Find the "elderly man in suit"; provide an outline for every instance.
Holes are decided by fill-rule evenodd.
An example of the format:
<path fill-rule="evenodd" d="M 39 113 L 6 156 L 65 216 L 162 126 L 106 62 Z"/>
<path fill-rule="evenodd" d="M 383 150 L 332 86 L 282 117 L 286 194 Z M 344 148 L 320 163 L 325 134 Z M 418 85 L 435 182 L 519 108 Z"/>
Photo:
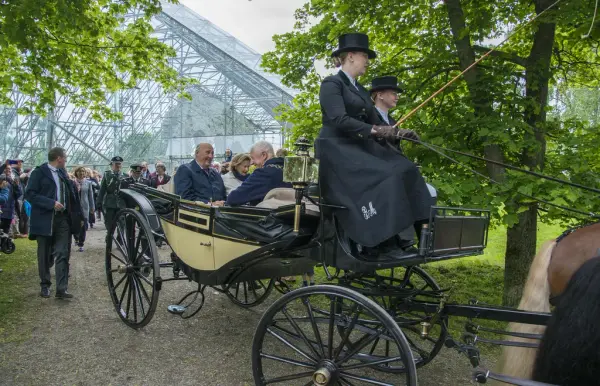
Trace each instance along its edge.
<path fill-rule="evenodd" d="M 212 145 L 208 143 L 201 143 L 196 147 L 195 154 L 195 159 L 188 164 L 181 165 L 174 176 L 175 194 L 186 200 L 203 202 L 215 206 L 223 206 L 226 198 L 226 190 L 221 175 L 211 167 L 214 157 L 214 149 Z"/>
<path fill-rule="evenodd" d="M 56 272 L 56 298 L 67 299 L 74 297 L 67 290 L 68 286 L 69 266 L 71 235 L 78 234 L 83 222 L 79 197 L 65 170 L 67 155 L 64 149 L 56 147 L 50 150 L 48 154 L 48 161 L 32 171 L 25 193 L 25 198 L 31 205 L 31 216 L 29 238 L 37 240 L 38 248 L 38 268 L 41 281 L 41 290 L 40 295 L 45 298 L 49 298 L 51 282 L 50 268 L 54 263 Z"/>
<path fill-rule="evenodd" d="M 227 198 L 226 204 L 233 206 L 248 204 L 251 205 L 256 205 L 261 202 L 269 191 L 276 188 L 291 188 L 291 184 L 283 182 L 283 175 L 284 157 L 275 157 L 274 150 L 271 144 L 265 141 L 259 141 L 250 149 L 250 156 L 253 164 L 257 167 L 253 173 L 238 187 L 231 192 Z"/>

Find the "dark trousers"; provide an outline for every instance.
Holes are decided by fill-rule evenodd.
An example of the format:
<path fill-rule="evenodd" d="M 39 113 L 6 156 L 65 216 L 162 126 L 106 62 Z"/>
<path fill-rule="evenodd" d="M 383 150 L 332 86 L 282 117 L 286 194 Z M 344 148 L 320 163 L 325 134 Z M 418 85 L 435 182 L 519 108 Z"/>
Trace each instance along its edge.
<path fill-rule="evenodd" d="M 53 223 L 52 236 L 36 236 L 38 247 L 38 267 L 40 279 L 40 284 L 42 288 L 47 288 L 51 286 L 51 281 L 50 268 L 55 264 L 56 286 L 56 292 L 66 292 L 68 285 L 70 246 L 71 236 L 67 213 L 55 213 Z"/>
<path fill-rule="evenodd" d="M 104 219 L 104 223 L 106 227 L 107 231 L 106 241 L 107 243 L 110 238 L 110 232 L 113 220 L 116 218 L 116 214 L 120 210 L 116 208 L 107 208 L 106 210 L 105 208 Z"/>
<path fill-rule="evenodd" d="M 80 228 L 79 235 L 78 233 L 75 237 L 76 242 L 79 247 L 83 247 L 86 239 L 86 232 L 88 228 L 88 223 L 84 218 L 84 225 Z"/>
<path fill-rule="evenodd" d="M 12 219 L 3 218 L 1 219 L 0 220 L 0 228 L 4 233 L 9 234 L 10 232 L 10 228 L 12 220 Z"/>

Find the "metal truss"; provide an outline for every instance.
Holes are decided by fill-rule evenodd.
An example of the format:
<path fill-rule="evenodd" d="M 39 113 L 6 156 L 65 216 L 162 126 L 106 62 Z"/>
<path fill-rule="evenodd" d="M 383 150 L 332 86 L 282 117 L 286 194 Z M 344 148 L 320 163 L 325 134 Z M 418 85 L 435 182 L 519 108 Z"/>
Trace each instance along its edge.
<path fill-rule="evenodd" d="M 19 158 L 31 166 L 45 161 L 45 153 L 52 145 L 67 148 L 70 165 L 106 165 L 113 155 L 120 155 L 129 162 L 170 158 L 184 158 L 192 154 L 166 154 L 170 138 L 191 135 L 183 128 L 190 125 L 190 114 L 181 114 L 182 108 L 193 109 L 197 103 L 178 100 L 175 95 L 166 93 L 158 83 L 143 80 L 135 88 L 108 95 L 106 103 L 114 110 L 122 113 L 124 119 L 114 122 L 100 122 L 93 120 L 89 109 L 73 106 L 65 95 L 59 98 L 56 108 L 44 118 L 35 115 L 23 116 L 16 111 L 26 103 L 26 98 L 15 89 L 13 93 L 14 107 L 0 107 L 0 159 Z M 223 106 L 215 120 L 223 127 L 210 130 L 204 135 L 225 137 L 248 133 L 249 128 L 256 137 L 281 143 L 281 133 L 286 123 L 277 120 L 274 109 L 281 104 L 291 104 L 295 91 L 282 85 L 278 77 L 269 74 L 260 69 L 261 55 L 184 6 L 163 3 L 163 11 L 153 19 L 154 36 L 174 48 L 177 54 L 169 63 L 183 76 L 197 79 L 199 83 L 188 90 L 196 98 L 207 98 L 219 101 Z M 127 15 L 132 19 L 137 15 Z"/>

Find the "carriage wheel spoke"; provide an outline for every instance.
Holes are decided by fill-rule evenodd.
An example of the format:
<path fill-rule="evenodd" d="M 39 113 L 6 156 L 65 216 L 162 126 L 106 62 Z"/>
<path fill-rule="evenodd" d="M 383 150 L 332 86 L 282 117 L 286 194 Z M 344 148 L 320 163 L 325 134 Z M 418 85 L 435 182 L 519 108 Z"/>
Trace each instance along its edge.
<path fill-rule="evenodd" d="M 313 332 L 315 335 L 315 337 L 320 348 L 321 353 L 321 357 L 325 357 L 325 351 L 321 336 L 312 310 L 312 306 L 309 301 L 308 298 L 304 298 L 303 297 L 302 302 L 305 306 L 309 315 Z"/>
<path fill-rule="evenodd" d="M 388 384 L 390 383 L 383 382 L 370 378 L 366 377 L 356 376 L 356 375 L 344 372 L 340 372 L 340 375 L 344 376 L 344 377 L 356 380 L 363 382 L 381 386 L 393 386 L 393 384 Z"/>
<path fill-rule="evenodd" d="M 282 309 L 282 313 L 283 313 L 299 335 L 300 335 L 304 342 L 311 350 L 315 355 L 316 358 L 319 358 L 319 354 L 314 347 L 309 341 L 305 334 L 302 330 L 297 324 L 295 320 L 289 316 L 288 312 L 284 309 Z"/>
<path fill-rule="evenodd" d="M 112 257 L 121 263 L 125 265 L 127 265 L 127 263 L 119 257 L 113 253 L 112 252 L 110 253 L 111 257 Z"/>
<path fill-rule="evenodd" d="M 140 279 L 134 276 L 134 280 L 138 289 L 140 292 L 144 297 L 148 303 L 149 304 L 151 304 L 151 300 L 146 290 L 140 280 Z"/>
<path fill-rule="evenodd" d="M 413 341 L 413 339 L 409 338 L 408 334 L 405 334 L 405 337 L 413 350 L 418 352 L 422 359 L 428 359 L 429 355 L 430 355 L 428 351 L 422 348 Z"/>
<path fill-rule="evenodd" d="M 129 285 L 129 276 L 127 275 L 122 276 L 128 279 L 125 282 L 125 284 L 119 300 L 119 306 L 121 309 L 122 310 L 123 301 L 124 297 Z"/>
<path fill-rule="evenodd" d="M 293 365 L 301 367 L 309 368 L 314 369 L 315 365 L 307 363 L 298 361 L 293 359 L 287 358 L 282 357 L 274 355 L 261 353 L 260 355 L 261 357 Z"/>
<path fill-rule="evenodd" d="M 153 288 L 154 288 L 154 284 L 146 277 L 137 271 L 134 271 L 136 276 L 144 281 Z"/>
<path fill-rule="evenodd" d="M 298 348 L 292 344 L 287 340 L 273 331 L 271 328 L 267 328 L 267 332 L 279 340 L 287 346 L 298 353 L 299 354 L 310 361 L 310 362 L 314 363 L 318 362 L 316 360 L 302 350 Z"/>
<path fill-rule="evenodd" d="M 341 342 L 336 350 L 334 357 L 332 358 L 334 362 L 337 360 L 342 350 L 347 343 L 350 335 L 352 331 L 353 331 L 361 311 L 363 310 L 355 303 L 350 314 L 354 315 L 351 322 L 349 326 L 347 327 Z"/>
<path fill-rule="evenodd" d="M 371 362 L 365 362 L 341 367 L 340 370 L 348 370 L 357 369 L 361 368 L 374 366 L 376 365 L 385 364 L 397 361 L 401 361 L 404 359 L 400 356 L 395 356 L 397 357 L 388 358 L 375 361 Z"/>
<path fill-rule="evenodd" d="M 248 300 L 247 297 L 248 293 L 247 292 L 247 288 L 248 282 L 243 282 L 242 285 L 243 283 L 244 295 L 244 300 L 246 304 L 248 304 Z"/>
<path fill-rule="evenodd" d="M 118 281 L 116 285 L 114 285 L 114 290 L 116 294 L 116 290 L 121 284 L 128 276 L 127 275 L 123 275 L 119 281 Z"/>
<path fill-rule="evenodd" d="M 127 307 L 126 314 L 126 318 L 129 319 L 129 315 L 131 302 L 132 293 L 131 286 L 131 280 L 128 280 L 128 286 L 127 304 L 126 309 Z"/>
<path fill-rule="evenodd" d="M 134 322 L 137 322 L 138 318 L 138 313 L 137 300 L 136 295 L 135 286 L 132 278 L 131 283 L 131 288 L 133 299 L 133 304 Z"/>
<path fill-rule="evenodd" d="M 342 376 L 340 376 L 339 379 L 339 383 L 343 386 L 355 386 L 352 383 Z"/>
<path fill-rule="evenodd" d="M 353 349 L 349 352 L 340 360 L 336 362 L 337 366 L 345 362 L 355 355 L 372 342 L 377 339 L 382 335 L 383 331 L 379 330 L 376 334 L 369 335 L 369 334 L 364 335 L 360 340 L 356 342 Z"/>
<path fill-rule="evenodd" d="M 308 377 L 312 377 L 314 371 L 310 371 L 308 372 L 298 373 L 271 379 L 263 381 L 266 384 L 278 383 L 297 379 Z"/>
<path fill-rule="evenodd" d="M 329 333 L 328 338 L 328 358 L 333 358 L 333 335 L 335 316 L 335 304 L 336 297 L 334 296 L 335 297 L 331 297 L 330 310 L 329 328 L 328 333 Z M 343 307 L 343 298 L 342 300 L 342 309 Z"/>
<path fill-rule="evenodd" d="M 141 312 L 142 312 L 142 319 L 144 319 L 146 315 L 146 311 L 143 302 L 144 304 L 142 297 L 143 296 L 142 292 L 140 288 L 140 284 L 137 279 L 134 278 L 134 284 L 136 288 L 136 292 L 138 296 L 139 303 Z M 148 300 L 148 305 L 150 305 L 150 302 L 146 295 L 146 300 Z"/>

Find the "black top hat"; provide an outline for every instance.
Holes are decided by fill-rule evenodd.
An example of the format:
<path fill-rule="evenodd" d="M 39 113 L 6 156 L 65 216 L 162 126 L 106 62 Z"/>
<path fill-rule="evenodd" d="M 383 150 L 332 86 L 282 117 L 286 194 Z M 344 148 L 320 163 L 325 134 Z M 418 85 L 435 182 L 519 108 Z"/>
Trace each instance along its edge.
<path fill-rule="evenodd" d="M 121 163 L 123 162 L 123 158 L 119 156 L 116 156 L 111 159 L 111 163 Z"/>
<path fill-rule="evenodd" d="M 403 92 L 404 90 L 398 86 L 398 82 L 397 77 L 393 76 L 380 76 L 382 77 L 377 77 L 372 80 L 371 87 L 369 91 L 371 93 L 378 91 L 389 90 L 394 90 L 398 92 Z"/>
<path fill-rule="evenodd" d="M 376 52 L 369 48 L 369 40 L 368 35 L 360 33 L 350 33 L 339 36 L 339 46 L 337 50 L 332 53 L 332 57 L 336 57 L 345 52 L 364 52 L 368 54 L 369 59 L 373 59 L 377 56 Z"/>
<path fill-rule="evenodd" d="M 135 163 L 130 166 L 131 170 L 135 172 L 142 172 L 143 166 L 140 164 Z"/>

